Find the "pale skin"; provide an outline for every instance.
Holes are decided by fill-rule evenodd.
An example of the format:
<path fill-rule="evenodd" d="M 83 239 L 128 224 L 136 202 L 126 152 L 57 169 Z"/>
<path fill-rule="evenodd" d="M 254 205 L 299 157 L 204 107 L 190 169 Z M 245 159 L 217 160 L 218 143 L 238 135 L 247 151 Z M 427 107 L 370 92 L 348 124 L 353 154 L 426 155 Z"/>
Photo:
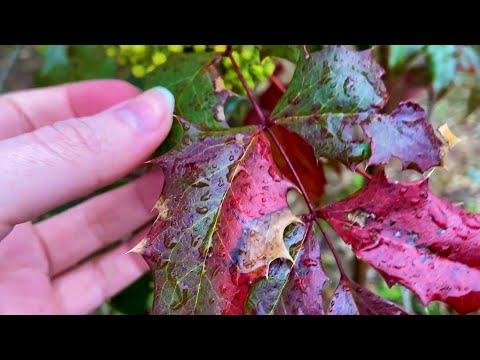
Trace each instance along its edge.
<path fill-rule="evenodd" d="M 157 215 L 152 210 L 163 186 L 163 175 L 160 170 L 154 170 L 126 185 L 95 197 L 53 217 L 33 225 L 31 220 L 58 206 L 87 195 L 125 176 L 141 164 L 165 139 L 171 127 L 173 98 L 163 91 L 151 90 L 140 94 L 139 90 L 125 82 L 113 80 L 84 82 L 7 94 L 0 97 L 0 314 L 87 314 L 142 276 L 149 269 L 143 258 L 135 253 L 126 253 L 146 235 L 147 228 L 141 228 Z M 139 233 L 127 242 L 85 261 L 87 257 L 139 229 Z"/>

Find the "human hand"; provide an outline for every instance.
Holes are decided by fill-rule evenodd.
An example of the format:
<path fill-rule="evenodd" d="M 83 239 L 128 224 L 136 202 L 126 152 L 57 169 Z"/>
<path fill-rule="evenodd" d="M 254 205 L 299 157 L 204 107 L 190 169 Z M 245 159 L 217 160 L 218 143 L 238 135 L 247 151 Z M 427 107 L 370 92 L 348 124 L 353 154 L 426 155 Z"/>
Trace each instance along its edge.
<path fill-rule="evenodd" d="M 173 97 L 166 89 L 153 89 L 139 95 L 137 89 L 125 82 L 104 80 L 84 82 L 8 94 L 0 97 L 0 314 L 86 314 L 139 278 L 148 268 L 145 262 L 138 254 L 124 254 L 145 236 L 144 228 L 132 240 L 76 266 L 82 260 L 142 226 L 154 215 L 151 210 L 163 186 L 163 175 L 160 170 L 155 170 L 126 185 L 95 197 L 53 217 L 33 225 L 32 219 L 60 205 L 89 194 L 128 174 L 150 155 L 167 136 L 172 123 Z"/>

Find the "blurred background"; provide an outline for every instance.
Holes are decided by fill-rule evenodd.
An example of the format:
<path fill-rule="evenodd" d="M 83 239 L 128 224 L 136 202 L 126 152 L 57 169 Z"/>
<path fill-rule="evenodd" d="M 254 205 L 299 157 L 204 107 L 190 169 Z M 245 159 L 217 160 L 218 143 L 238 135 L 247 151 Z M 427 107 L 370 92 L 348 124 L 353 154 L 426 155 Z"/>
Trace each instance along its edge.
<path fill-rule="evenodd" d="M 472 45 L 350 45 L 360 51 L 371 49 L 377 60 L 386 71 L 383 78 L 391 98 L 387 106 L 389 112 L 402 100 L 412 100 L 421 104 L 428 113 L 434 128 L 446 124 L 461 141 L 447 156 L 445 168 L 438 168 L 431 174 L 430 187 L 435 194 L 452 202 L 460 204 L 473 213 L 480 209 L 480 163 L 477 158 L 480 153 L 480 56 L 480 47 Z M 20 45 L 0 45 L 0 93 L 90 79 L 112 78 L 123 79 L 143 89 L 143 79 L 158 68 L 168 65 L 169 54 L 182 52 L 189 53 L 212 51 L 220 53 L 226 50 L 226 45 Z M 291 61 L 268 56 L 270 46 L 263 46 L 261 55 L 254 45 L 238 45 L 234 47 L 244 75 L 250 87 L 254 88 L 262 107 L 271 111 L 281 89 L 287 87 L 295 67 Z M 434 302 L 424 308 L 411 292 L 398 285 L 389 288 L 373 269 L 356 258 L 348 247 L 331 231 L 329 232 L 343 258 L 346 269 L 355 281 L 415 314 L 455 314 L 453 310 L 443 304 Z M 149 314 L 153 299 L 153 283 L 150 274 L 146 275 L 96 310 L 93 314 Z M 322 166 L 325 185 L 322 190 L 322 205 L 344 198 L 361 188 L 364 180 L 362 176 L 351 172 L 341 165 L 325 162 Z M 244 95 L 239 101 L 228 103 L 225 110 L 229 123 L 233 126 L 246 122 L 251 114 L 248 100 Z M 335 289 L 339 276 L 329 249 L 325 247 L 322 260 L 331 280 L 324 291 L 331 297 Z M 387 174 L 393 179 L 405 181 L 416 180 L 423 175 L 412 171 L 401 171 L 400 162 L 392 161 L 387 167 Z M 222 62 L 220 66 L 227 88 L 242 95 L 246 94 L 227 63 Z M 41 221 L 85 200 L 99 192 L 46 213 L 34 221 Z M 105 191 L 124 184 L 142 173 L 145 169 L 141 166 L 136 172 L 100 191 Z M 285 59 L 292 58 L 290 46 L 285 44 Z M 309 50 L 321 49 L 322 45 L 309 45 Z"/>

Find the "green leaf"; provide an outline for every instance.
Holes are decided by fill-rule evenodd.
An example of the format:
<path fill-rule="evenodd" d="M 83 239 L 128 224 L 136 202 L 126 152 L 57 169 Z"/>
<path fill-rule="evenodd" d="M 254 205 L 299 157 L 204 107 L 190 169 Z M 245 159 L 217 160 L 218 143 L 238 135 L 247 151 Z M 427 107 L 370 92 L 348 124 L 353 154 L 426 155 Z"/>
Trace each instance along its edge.
<path fill-rule="evenodd" d="M 45 49 L 43 56 L 44 63 L 41 72 L 43 76 L 47 75 L 51 72 L 57 67 L 60 66 L 68 65 L 69 60 L 67 56 L 67 46 L 63 45 L 48 45 Z"/>
<path fill-rule="evenodd" d="M 180 53 L 170 55 L 167 63 L 157 68 L 151 73 L 145 77 L 145 88 L 148 89 L 157 86 L 162 86 L 167 88 L 174 94 L 176 101 L 176 106 L 175 113 L 180 116 L 194 123 L 200 124 L 209 129 L 219 129 L 228 127 L 225 117 L 224 110 L 224 105 L 227 99 L 233 95 L 224 86 L 223 81 L 219 76 L 213 64 L 218 55 L 214 53 Z"/>
<path fill-rule="evenodd" d="M 167 137 L 157 149 L 152 157 L 157 157 L 165 154 L 177 146 L 180 142 L 182 138 L 184 133 L 183 128 L 178 121 L 173 121 L 172 126 L 169 133 Z"/>
<path fill-rule="evenodd" d="M 301 46 L 297 45 L 260 45 L 262 54 L 266 56 L 276 57 L 288 60 L 292 62 L 297 63 L 301 55 Z"/>
<path fill-rule="evenodd" d="M 404 68 L 404 65 L 416 55 L 418 55 L 425 46 L 426 45 L 390 45 L 389 48 L 388 66 L 390 69 L 399 71 Z"/>
<path fill-rule="evenodd" d="M 370 50 L 358 52 L 343 46 L 328 46 L 321 51 L 301 56 L 291 82 L 286 92 L 280 100 L 272 113 L 273 118 L 331 113 L 355 113 L 383 107 L 387 99 L 386 89 L 381 79 L 384 71 L 373 59 Z"/>
<path fill-rule="evenodd" d="M 70 45 L 66 54 L 67 61 L 54 62 L 49 60 L 48 62 L 50 65 L 48 72 L 42 71 L 35 74 L 35 82 L 36 86 L 48 86 L 84 80 L 101 79 L 106 79 L 115 78 L 116 66 L 113 59 L 107 57 L 103 49 L 98 46 L 90 45 Z M 50 47 L 49 45 L 43 54 L 46 63 Z"/>
<path fill-rule="evenodd" d="M 124 314 L 133 315 L 145 315 L 148 309 L 148 298 L 152 291 L 151 285 L 152 277 L 149 272 L 120 293 L 111 299 L 110 304 L 114 309 Z"/>
<path fill-rule="evenodd" d="M 429 57 L 429 66 L 433 81 L 432 85 L 434 90 L 437 92 L 441 91 L 452 83 L 456 76 L 457 68 L 457 61 L 455 57 L 456 48 L 455 45 L 427 45 L 426 51 Z"/>

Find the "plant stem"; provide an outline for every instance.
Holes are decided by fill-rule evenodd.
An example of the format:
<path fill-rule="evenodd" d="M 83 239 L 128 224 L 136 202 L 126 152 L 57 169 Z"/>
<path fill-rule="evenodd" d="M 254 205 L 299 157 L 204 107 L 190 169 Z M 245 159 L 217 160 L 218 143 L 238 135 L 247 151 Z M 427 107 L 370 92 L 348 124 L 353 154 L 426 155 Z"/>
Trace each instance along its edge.
<path fill-rule="evenodd" d="M 327 244 L 332 252 L 343 281 L 349 281 L 349 278 L 344 269 L 339 256 L 333 244 L 327 235 L 321 224 L 319 223 L 313 203 L 309 197 L 293 165 L 281 144 L 269 126 L 271 124 L 265 117 L 257 103 L 254 94 L 247 84 L 239 67 L 232 55 L 231 45 L 226 50 L 225 55 L 229 57 L 238 76 L 241 81 L 254 108 L 258 115 L 262 125 L 264 126 L 264 130 L 270 135 L 292 172 L 310 211 L 309 218 L 314 220 L 318 225 Z M 275 83 L 277 87 L 279 84 Z"/>
<path fill-rule="evenodd" d="M 345 280 L 350 282 L 350 280 L 343 266 L 340 258 L 334 246 L 332 241 L 329 238 L 325 230 L 318 220 L 319 219 L 315 218 L 315 222 L 316 222 L 322 234 L 334 257 L 335 261 L 340 273 L 340 278 L 341 280 Z"/>
<path fill-rule="evenodd" d="M 237 63 L 232 55 L 232 50 L 230 45 L 226 50 L 225 55 L 229 57 L 233 65 L 233 67 L 247 93 L 248 98 L 249 98 L 252 105 L 260 120 L 262 125 L 267 126 L 267 121 L 264 114 L 260 108 L 251 89 L 249 87 Z"/>
<path fill-rule="evenodd" d="M 315 221 L 319 227 L 322 234 L 333 255 L 338 268 L 342 279 L 349 279 L 344 269 L 339 256 L 333 244 L 327 235 L 326 232 L 318 220 L 313 204 L 306 191 L 294 167 L 285 151 L 273 132 L 268 126 L 265 130 L 271 137 L 275 143 L 286 162 L 290 168 L 301 191 L 304 197 L 310 212 L 310 215 Z"/>
<path fill-rule="evenodd" d="M 370 180 L 372 176 L 371 175 L 367 173 L 362 169 L 358 166 L 355 168 L 355 172 L 356 172 L 363 176 L 368 180 Z"/>
<path fill-rule="evenodd" d="M 283 93 L 287 92 L 284 86 L 278 79 L 276 76 L 273 75 L 269 78 L 273 85 L 275 85 L 275 87 Z"/>

